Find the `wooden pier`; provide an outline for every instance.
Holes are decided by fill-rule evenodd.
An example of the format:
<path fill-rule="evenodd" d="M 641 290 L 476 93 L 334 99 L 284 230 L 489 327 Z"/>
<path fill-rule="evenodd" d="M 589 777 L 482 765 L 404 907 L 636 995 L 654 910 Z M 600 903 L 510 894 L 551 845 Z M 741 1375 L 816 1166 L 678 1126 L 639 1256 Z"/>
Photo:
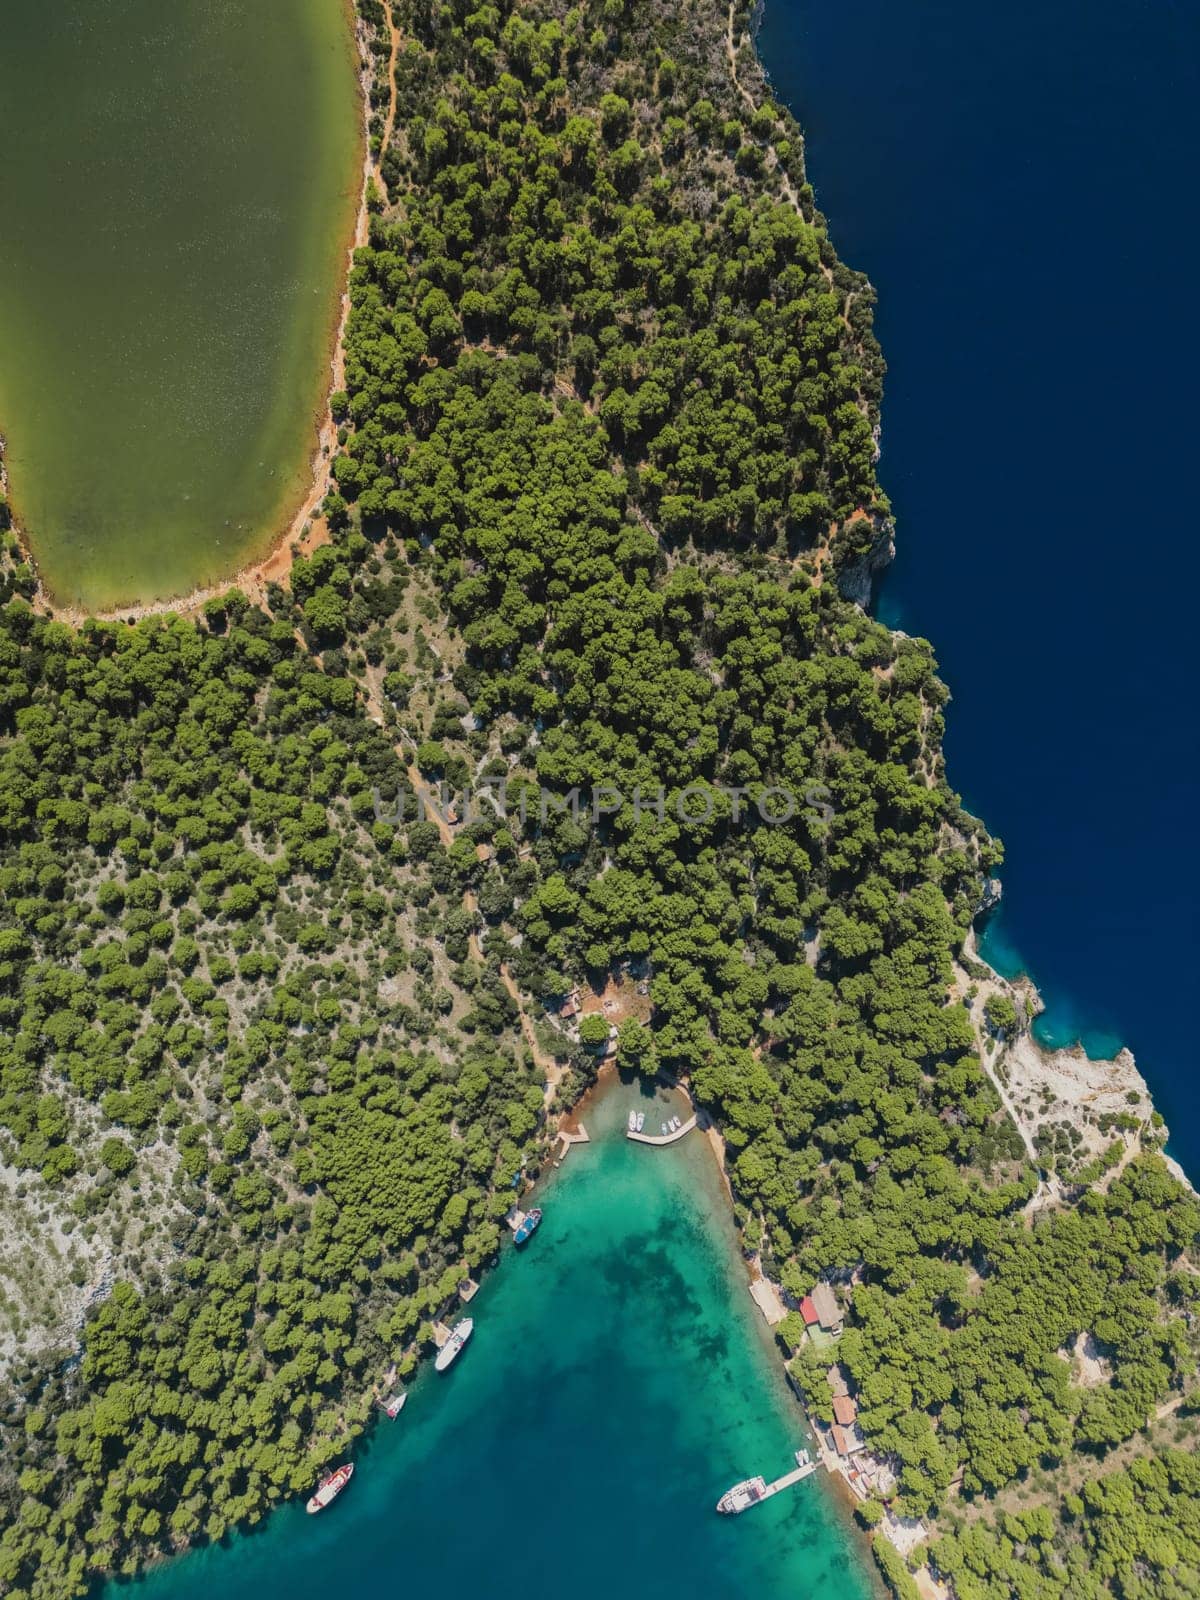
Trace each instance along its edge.
<path fill-rule="evenodd" d="M 697 1125 L 697 1117 L 694 1112 L 691 1117 L 681 1124 L 679 1128 L 670 1131 L 664 1135 L 654 1135 L 628 1130 L 626 1135 L 629 1140 L 655 1146 L 662 1146 L 669 1145 L 681 1139 Z"/>
<path fill-rule="evenodd" d="M 554 1163 L 556 1167 L 561 1166 L 572 1145 L 590 1142 L 589 1136 L 584 1125 L 580 1122 L 577 1131 L 571 1132 L 561 1128 L 555 1135 L 551 1151 L 552 1157 L 561 1140 L 562 1148 Z"/>
<path fill-rule="evenodd" d="M 815 1473 L 821 1464 L 819 1460 L 810 1459 L 807 1449 L 795 1451 L 796 1466 L 769 1484 L 765 1483 L 761 1476 L 748 1480 L 742 1485 L 737 1485 L 734 1489 L 744 1489 L 752 1492 L 751 1497 L 744 1499 L 740 1505 L 725 1506 L 723 1502 L 727 1497 L 723 1496 L 717 1511 L 727 1510 L 739 1514 L 785 1490 Z M 727 1493 L 731 1496 L 736 1492 L 732 1490 Z"/>
<path fill-rule="evenodd" d="M 767 1485 L 763 1498 L 767 1498 L 788 1488 L 808 1477 L 818 1470 L 819 1462 L 810 1459 Z"/>

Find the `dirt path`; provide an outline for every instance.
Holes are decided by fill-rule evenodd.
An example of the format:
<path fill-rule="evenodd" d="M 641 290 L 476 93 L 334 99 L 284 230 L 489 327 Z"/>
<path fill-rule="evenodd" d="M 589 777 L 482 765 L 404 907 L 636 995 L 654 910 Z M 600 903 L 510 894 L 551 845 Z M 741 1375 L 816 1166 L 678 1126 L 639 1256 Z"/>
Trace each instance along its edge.
<path fill-rule="evenodd" d="M 993 995 L 1006 998 L 1010 997 L 1010 986 L 998 978 L 975 980 L 957 963 L 951 999 L 964 1000 L 968 989 L 975 988 L 978 1005 L 972 1007 L 970 1015 L 976 1043 L 976 1052 L 981 1068 L 995 1089 L 1003 1107 L 1016 1127 L 1029 1160 L 1039 1178 L 1038 1188 L 1024 1208 L 1026 1217 L 1030 1220 L 1041 1211 L 1057 1205 L 1062 1199 L 1062 1186 L 1056 1174 L 1041 1176 L 1043 1164 L 1027 1119 L 1020 1110 L 1010 1090 L 1000 1078 L 996 1067 L 1008 1052 L 1002 1048 L 994 1061 L 987 1048 L 990 1039 L 982 1022 L 984 1004 Z"/>
<path fill-rule="evenodd" d="M 535 1064 L 546 1076 L 544 1099 L 548 1109 L 566 1072 L 565 1064 L 542 1049 L 518 986 L 506 967 L 502 963 L 499 970 L 501 982 L 516 1006 L 521 1032 Z M 405 764 L 406 774 L 415 791 L 427 788 L 426 781 L 409 753 L 412 741 L 404 734 L 392 746 Z M 378 672 L 369 672 L 367 676 L 367 704 L 369 713 L 378 724 L 383 725 L 384 713 Z M 429 807 L 429 818 L 436 827 L 443 847 L 449 849 L 455 838 L 454 824 L 435 807 Z M 482 964 L 485 958 L 477 929 L 472 927 L 468 940 L 469 953 L 472 959 Z M 463 910 L 474 920 L 478 913 L 478 900 L 473 890 L 467 888 L 462 899 Z"/>
<path fill-rule="evenodd" d="M 1162 1420 L 1178 1411 L 1185 1404 L 1191 1402 L 1194 1398 L 1193 1394 L 1184 1393 L 1176 1396 L 1170 1400 L 1161 1404 L 1156 1408 L 1155 1415 L 1156 1420 Z"/>
<path fill-rule="evenodd" d="M 1041 1177 L 1042 1161 L 1031 1134 L 1014 1101 L 993 1067 L 981 1038 L 977 1054 L 982 1068 L 994 1087 L 1006 1111 L 1017 1129 L 1034 1170 L 1039 1173 L 1038 1188 L 1024 1208 L 1027 1218 L 1031 1220 L 1037 1214 L 1058 1204 L 1062 1196 L 1061 1180 L 1053 1173 Z"/>
<path fill-rule="evenodd" d="M 546 1076 L 544 1098 L 545 1106 L 549 1107 L 566 1072 L 566 1064 L 544 1051 L 537 1039 L 532 1020 L 527 1012 L 518 987 L 505 966 L 501 964 L 500 971 L 501 982 L 518 1008 L 521 1030 L 535 1064 Z"/>
<path fill-rule="evenodd" d="M 752 114 L 759 108 L 753 95 L 741 82 L 737 69 L 737 47 L 734 40 L 735 0 L 730 0 L 727 18 L 726 49 L 732 82 L 744 103 Z M 773 143 L 767 146 L 767 170 L 778 174 L 784 196 L 796 211 L 803 216 L 803 212 L 800 201 L 787 173 L 781 166 Z M 825 269 L 826 276 L 832 282 L 831 274 Z"/>
<path fill-rule="evenodd" d="M 381 192 L 386 198 L 390 198 L 382 172 L 382 162 L 387 152 L 394 131 L 397 105 L 395 72 L 401 36 L 395 21 L 391 5 L 385 0 L 384 10 L 391 43 L 388 71 L 388 104 L 380 146 L 379 159 L 375 166 L 375 177 Z"/>

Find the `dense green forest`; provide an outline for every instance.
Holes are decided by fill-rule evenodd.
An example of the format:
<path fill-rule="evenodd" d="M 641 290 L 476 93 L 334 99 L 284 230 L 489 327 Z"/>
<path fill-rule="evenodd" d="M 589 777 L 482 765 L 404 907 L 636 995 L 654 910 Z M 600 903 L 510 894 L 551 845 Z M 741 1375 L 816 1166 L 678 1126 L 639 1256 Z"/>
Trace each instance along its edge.
<path fill-rule="evenodd" d="M 0 1139 L 27 1197 L 50 1206 L 119 1280 L 88 1309 L 80 1359 L 15 1362 L 2 1410 L 0 1585 L 31 1598 L 75 1593 L 94 1575 L 223 1530 L 300 1491 L 367 1421 L 372 1383 L 414 1362 L 464 1274 L 494 1256 L 515 1176 L 543 1157 L 552 1089 L 530 1059 L 506 977 L 528 1008 L 635 965 L 650 981 L 651 1021 L 621 1029 L 624 1064 L 685 1079 L 722 1129 L 746 1249 L 795 1294 L 828 1275 L 848 1312 L 838 1355 L 856 1384 L 864 1435 L 897 1465 L 896 1511 L 935 1519 L 934 1559 L 962 1600 L 1176 1596 L 1200 1591 L 1200 1515 L 1186 1394 L 1195 1365 L 1198 1207 L 1154 1149 L 1044 1193 L 981 1057 L 1016 1014 L 975 997 L 963 944 L 1000 851 L 948 787 L 941 750 L 946 694 L 927 643 L 888 633 L 853 604 L 892 532 L 873 464 L 882 374 L 869 285 L 837 260 L 806 182 L 797 127 L 765 94 L 740 11 L 533 0 L 518 6 L 398 3 L 397 117 L 355 267 L 327 515 L 332 532 L 257 609 L 235 593 L 189 620 L 67 627 L 33 611 L 31 574 L 10 556 L 1 611 Z M 458 788 L 506 779 L 510 804 L 442 831 L 413 808 L 414 771 Z M 362 0 L 378 144 L 389 89 L 382 7 Z M 1063 1352 L 1084 1332 L 1104 1347 L 1107 1381 L 1084 1389 Z M 827 1362 L 798 1349 L 791 1367 L 816 1416 L 828 1415 Z M 559 1035 L 568 1098 L 591 1072 L 592 1054 Z M 607 784 L 625 801 L 601 817 L 569 800 Z M 774 826 L 759 803 L 784 793 L 808 802 Z"/>

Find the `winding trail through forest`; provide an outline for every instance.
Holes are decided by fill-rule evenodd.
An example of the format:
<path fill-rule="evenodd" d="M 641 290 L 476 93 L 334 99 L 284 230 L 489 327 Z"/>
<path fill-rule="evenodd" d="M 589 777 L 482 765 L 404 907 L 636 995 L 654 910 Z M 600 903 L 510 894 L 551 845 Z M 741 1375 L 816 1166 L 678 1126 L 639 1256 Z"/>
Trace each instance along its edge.
<path fill-rule="evenodd" d="M 971 1012 L 976 1041 L 976 1052 L 981 1068 L 996 1091 L 1003 1107 L 1017 1130 L 1030 1162 L 1039 1179 L 1037 1189 L 1024 1208 L 1027 1219 L 1031 1220 L 1038 1213 L 1059 1203 L 1062 1197 L 1061 1183 L 1056 1174 L 1045 1174 L 1043 1160 L 1037 1149 L 1033 1135 L 1009 1090 L 1001 1078 L 987 1048 L 990 1039 L 986 1037 L 980 1020 L 986 1000 L 993 995 L 1007 998 L 1010 987 L 999 979 L 975 982 L 980 1003 L 977 1011 Z M 966 972 L 956 967 L 957 980 L 956 989 L 965 992 L 972 981 Z"/>
<path fill-rule="evenodd" d="M 382 172 L 382 163 L 387 153 L 394 130 L 397 106 L 396 78 L 395 73 L 401 35 L 395 21 L 392 5 L 384 3 L 384 11 L 390 37 L 390 49 L 388 71 L 388 102 L 378 159 L 374 166 L 374 173 L 380 189 L 385 198 L 390 198 Z"/>
<path fill-rule="evenodd" d="M 565 1061 L 547 1052 L 539 1042 L 534 1025 L 518 986 L 505 964 L 499 966 L 500 981 L 516 1006 L 521 1032 L 534 1063 L 545 1075 L 544 1103 L 548 1111 L 566 1072 Z M 405 765 L 405 773 L 415 793 L 429 793 L 429 785 L 416 763 L 410 737 L 401 729 L 399 738 L 393 742 L 393 748 Z M 463 893 L 462 906 L 473 922 L 467 939 L 470 958 L 482 965 L 485 958 L 476 924 L 479 913 L 477 895 L 469 887 Z M 386 726 L 379 673 L 369 672 L 366 679 L 368 713 L 380 728 Z M 454 842 L 456 828 L 439 806 L 429 805 L 425 819 L 434 823 L 443 847 L 448 850 Z"/>
<path fill-rule="evenodd" d="M 734 39 L 735 0 L 730 0 L 728 11 L 725 43 L 732 82 L 739 95 L 752 115 L 758 110 L 758 103 L 750 90 L 741 82 L 737 67 L 737 46 Z M 786 171 L 780 162 L 773 141 L 767 147 L 768 154 L 767 169 L 778 174 L 784 196 L 796 211 L 803 217 L 802 205 Z M 832 281 L 828 268 L 824 268 L 825 274 Z"/>

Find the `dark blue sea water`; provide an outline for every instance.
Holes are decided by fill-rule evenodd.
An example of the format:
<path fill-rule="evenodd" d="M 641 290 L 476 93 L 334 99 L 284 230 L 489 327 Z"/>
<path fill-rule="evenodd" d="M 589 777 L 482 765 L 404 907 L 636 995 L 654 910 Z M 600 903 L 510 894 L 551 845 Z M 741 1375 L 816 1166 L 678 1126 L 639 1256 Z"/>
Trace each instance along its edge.
<path fill-rule="evenodd" d="M 809 175 L 842 258 L 868 273 L 880 294 L 877 328 L 890 369 L 884 401 L 882 479 L 897 511 L 899 556 L 878 600 L 883 620 L 931 639 L 953 694 L 946 744 L 951 782 L 1007 845 L 1004 908 L 986 934 L 990 959 L 1032 972 L 1048 1004 L 1041 1037 L 1056 1044 L 1081 1038 L 1094 1055 L 1128 1043 L 1172 1128 L 1171 1151 L 1200 1177 L 1200 1097 L 1194 1040 L 1200 878 L 1193 827 L 1200 792 L 1196 668 L 1195 390 L 1200 354 L 1195 295 L 1200 230 L 1193 201 L 1200 140 L 1200 7 L 1171 0 L 1026 0 L 1000 8 L 930 0 L 768 0 L 759 44 L 777 92 L 806 127 Z"/>

